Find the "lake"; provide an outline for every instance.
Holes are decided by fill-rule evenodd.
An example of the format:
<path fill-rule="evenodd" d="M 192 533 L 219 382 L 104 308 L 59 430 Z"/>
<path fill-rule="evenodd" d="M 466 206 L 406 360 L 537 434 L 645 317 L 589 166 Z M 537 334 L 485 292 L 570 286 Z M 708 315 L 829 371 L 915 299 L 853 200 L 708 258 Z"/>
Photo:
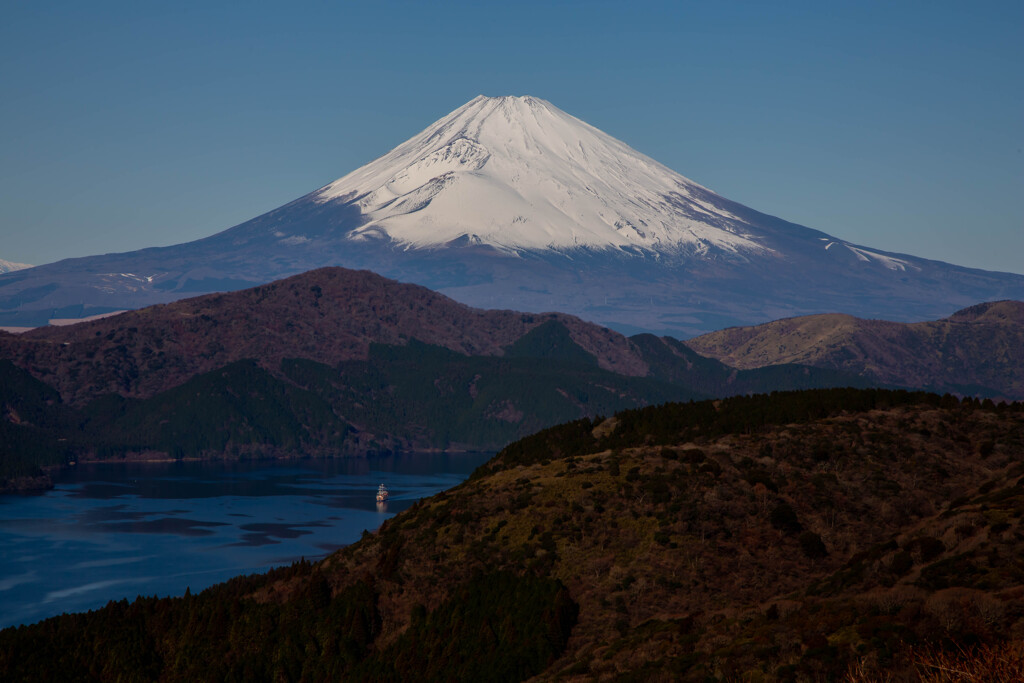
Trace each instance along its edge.
<path fill-rule="evenodd" d="M 61 613 L 96 609 L 111 600 L 147 595 L 172 596 L 201 590 L 236 575 L 259 572 L 300 559 L 320 558 L 359 539 L 363 531 L 377 529 L 382 522 L 421 499 L 457 485 L 493 454 L 412 453 L 385 457 L 274 461 L 86 464 L 66 470 L 55 477 L 55 489 L 40 495 L 0 496 L 0 628 L 35 621 Z M 383 481 L 392 493 L 384 506 L 375 502 L 377 487 Z"/>

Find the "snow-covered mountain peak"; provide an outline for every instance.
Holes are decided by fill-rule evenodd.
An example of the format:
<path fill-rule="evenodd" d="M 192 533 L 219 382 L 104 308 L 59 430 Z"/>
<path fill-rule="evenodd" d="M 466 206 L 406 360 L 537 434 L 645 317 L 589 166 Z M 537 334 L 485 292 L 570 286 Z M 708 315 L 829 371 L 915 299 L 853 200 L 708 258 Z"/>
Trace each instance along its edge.
<path fill-rule="evenodd" d="M 732 326 L 821 312 L 843 312 L 863 318 L 930 321 L 982 300 L 1024 299 L 1024 276 L 977 271 L 863 246 L 756 211 L 709 191 L 538 97 L 478 97 L 460 107 L 380 158 L 329 185 L 218 234 L 181 245 L 62 261 L 0 276 L 0 324 L 33 327 L 54 318 L 88 316 L 174 300 L 196 294 L 243 288 L 328 265 L 368 270 L 435 289 L 469 306 L 530 311 L 564 311 L 629 332 L 646 331 L 685 337 Z"/>
<path fill-rule="evenodd" d="M 365 222 L 348 235 L 351 240 L 390 239 L 409 248 L 433 248 L 456 241 L 487 244 L 505 251 L 627 248 L 660 253 L 705 253 L 715 250 L 734 254 L 770 251 L 735 217 L 708 200 L 713 193 L 544 100 L 530 96 L 476 97 L 385 155 L 316 192 L 314 201 L 350 203 L 360 210 Z"/>

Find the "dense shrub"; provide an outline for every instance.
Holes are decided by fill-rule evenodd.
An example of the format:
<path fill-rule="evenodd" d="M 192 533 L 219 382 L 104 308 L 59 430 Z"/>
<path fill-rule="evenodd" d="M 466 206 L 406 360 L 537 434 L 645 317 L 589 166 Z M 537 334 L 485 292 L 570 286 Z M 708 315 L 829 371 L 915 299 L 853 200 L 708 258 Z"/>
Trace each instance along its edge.
<path fill-rule="evenodd" d="M 770 514 L 770 521 L 772 526 L 789 535 L 794 535 L 799 533 L 803 530 L 803 526 L 799 521 L 797 514 L 789 504 L 783 501 L 777 504 L 772 510 Z"/>
<path fill-rule="evenodd" d="M 457 680 L 520 681 L 540 672 L 564 650 L 578 614 L 578 607 L 560 582 L 550 579 L 517 576 L 507 571 L 478 575 L 458 590 L 439 608 L 422 618 L 414 618 L 410 627 L 396 642 L 358 667 L 351 678 L 358 680 L 383 680 L 452 681 Z"/>
<path fill-rule="evenodd" d="M 804 531 L 799 536 L 798 541 L 804 554 L 809 558 L 816 559 L 825 557 L 829 554 L 820 536 L 810 531 Z"/>

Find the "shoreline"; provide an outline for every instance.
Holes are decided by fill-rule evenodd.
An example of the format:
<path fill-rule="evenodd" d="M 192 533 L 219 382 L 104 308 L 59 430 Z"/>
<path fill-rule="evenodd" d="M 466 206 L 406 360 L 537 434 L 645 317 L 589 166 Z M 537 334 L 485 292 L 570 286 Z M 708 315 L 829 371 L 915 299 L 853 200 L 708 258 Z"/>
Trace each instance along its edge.
<path fill-rule="evenodd" d="M 123 457 L 101 458 L 87 456 L 68 463 L 40 466 L 40 474 L 9 477 L 0 484 L 0 496 L 11 495 L 41 495 L 55 488 L 54 476 L 81 465 L 111 465 L 215 462 L 222 463 L 257 463 L 263 461 L 362 459 L 393 456 L 401 454 L 425 454 L 433 455 L 446 454 L 461 455 L 491 453 L 496 455 L 499 449 L 443 448 L 416 448 L 418 449 L 378 451 L 367 450 L 360 452 L 338 452 L 334 454 L 292 454 L 262 455 L 254 457 L 235 456 L 191 457 L 174 458 L 161 451 L 146 451 L 127 454 Z"/>

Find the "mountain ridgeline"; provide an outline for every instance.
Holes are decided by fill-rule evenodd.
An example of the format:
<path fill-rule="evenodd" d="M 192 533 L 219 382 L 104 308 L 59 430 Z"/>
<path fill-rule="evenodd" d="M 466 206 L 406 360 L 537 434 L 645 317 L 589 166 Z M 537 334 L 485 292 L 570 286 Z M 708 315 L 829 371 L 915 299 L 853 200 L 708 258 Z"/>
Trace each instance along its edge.
<path fill-rule="evenodd" d="M 882 680 L 914 680 L 943 668 L 966 672 L 976 680 L 1020 680 L 1024 667 L 1019 637 L 1024 621 L 1024 406 L 905 391 L 834 389 L 787 392 L 633 409 L 606 418 L 574 420 L 511 444 L 459 486 L 418 503 L 363 539 L 315 564 L 302 562 L 261 575 L 242 577 L 183 598 L 112 602 L 102 609 L 0 631 L 0 675 L 11 681 L 52 679 L 71 671 L 84 680 L 567 680 Z"/>
<path fill-rule="evenodd" d="M 551 424 L 649 404 L 779 388 L 866 385 L 865 381 L 833 371 L 791 366 L 782 369 L 736 371 L 699 356 L 674 340 L 646 336 L 630 340 L 614 332 L 559 314 L 536 315 L 471 309 L 421 287 L 400 284 L 366 272 L 323 269 L 251 290 L 197 298 L 67 327 L 42 328 L 22 335 L 0 335 L 4 442 L 0 449 L 0 471 L 9 488 L 39 484 L 42 467 L 83 459 L 211 458 L 325 456 L 423 449 L 494 449 Z"/>
<path fill-rule="evenodd" d="M 203 293 L 243 289 L 327 265 L 361 268 L 429 287 L 472 306 L 532 311 L 564 311 L 627 333 L 646 332 L 687 337 L 731 326 L 757 324 L 784 317 L 829 312 L 900 321 L 933 320 L 980 301 L 1024 298 L 1024 275 L 977 270 L 859 245 L 759 212 L 725 198 L 537 97 L 478 97 L 446 115 L 383 156 L 329 184 L 272 211 L 207 238 L 173 246 L 72 259 L 0 275 L 0 325 L 36 326 L 55 318 L 73 318 L 167 302 Z"/>
<path fill-rule="evenodd" d="M 878 382 L 918 387 L 936 391 L 1014 399 L 1024 399 L 1024 301 L 1000 301 L 983 303 L 967 308 L 941 320 L 907 324 L 878 320 L 865 320 L 838 314 L 811 316 L 776 321 L 755 327 L 726 329 L 688 340 L 688 346 L 700 353 L 738 368 L 752 368 L 791 363 L 852 373 Z"/>
<path fill-rule="evenodd" d="M 1012 399 L 1022 371 L 1004 342 L 1020 323 L 1011 317 L 1001 323 L 1008 331 L 1001 337 L 981 323 L 958 326 L 960 364 L 991 368 L 986 385 L 973 374 L 956 381 L 956 372 L 900 375 L 895 367 L 883 379 L 857 367 L 815 367 L 790 363 L 737 369 L 701 355 L 674 338 L 642 334 L 630 338 L 561 313 L 533 314 L 472 309 L 419 286 L 398 283 L 365 271 L 326 268 L 247 290 L 199 297 L 65 327 L 44 327 L 20 335 L 0 334 L 2 431 L 0 470 L 8 489 L 45 483 L 41 467 L 86 459 L 140 459 L 326 456 L 423 449 L 492 450 L 553 424 L 658 403 L 770 391 L 821 387 L 918 386 Z"/>

